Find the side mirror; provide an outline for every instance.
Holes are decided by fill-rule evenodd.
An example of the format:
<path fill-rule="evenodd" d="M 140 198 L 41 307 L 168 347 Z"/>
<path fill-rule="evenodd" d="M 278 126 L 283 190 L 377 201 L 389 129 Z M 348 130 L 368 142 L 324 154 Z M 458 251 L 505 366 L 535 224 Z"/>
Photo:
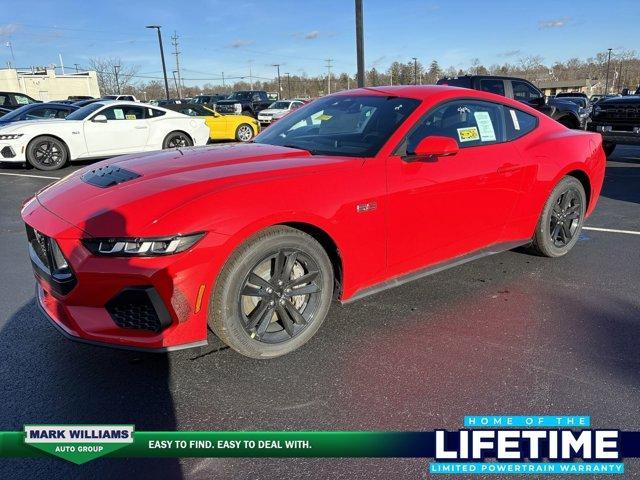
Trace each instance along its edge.
<path fill-rule="evenodd" d="M 96 115 L 92 120 L 93 122 L 100 123 L 107 123 L 107 117 L 103 114 L 99 114 L 101 115 Z"/>
<path fill-rule="evenodd" d="M 457 154 L 459 150 L 459 146 L 454 138 L 442 136 L 427 136 L 421 140 L 415 148 L 413 152 L 407 152 L 406 160 L 411 161 L 425 159 L 435 159 L 436 157 L 451 156 Z"/>

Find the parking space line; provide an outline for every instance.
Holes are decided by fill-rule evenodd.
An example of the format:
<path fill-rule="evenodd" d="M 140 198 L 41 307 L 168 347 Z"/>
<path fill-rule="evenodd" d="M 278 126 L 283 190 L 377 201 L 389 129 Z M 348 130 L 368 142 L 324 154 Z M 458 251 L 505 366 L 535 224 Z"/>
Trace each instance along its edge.
<path fill-rule="evenodd" d="M 601 232 L 614 233 L 625 234 L 636 235 L 640 235 L 640 231 L 621 230 L 595 227 L 588 227 L 584 226 L 583 230 L 597 231 Z"/>
<path fill-rule="evenodd" d="M 22 174 L 14 173 L 0 172 L 0 175 L 11 176 L 25 177 L 32 178 L 38 178 L 45 179 L 60 180 L 61 178 L 62 177 L 44 176 L 38 175 Z"/>

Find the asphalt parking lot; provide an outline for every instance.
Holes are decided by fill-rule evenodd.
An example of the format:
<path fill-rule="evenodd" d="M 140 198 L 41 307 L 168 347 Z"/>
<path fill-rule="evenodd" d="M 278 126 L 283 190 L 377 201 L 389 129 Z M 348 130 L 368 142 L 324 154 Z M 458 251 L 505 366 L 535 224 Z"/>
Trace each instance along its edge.
<path fill-rule="evenodd" d="M 0 430 L 21 430 L 26 423 L 132 423 L 141 430 L 423 430 L 460 428 L 464 414 L 591 414 L 593 427 L 640 430 L 640 257 L 640 148 L 620 147 L 609 162 L 601 201 L 575 249 L 562 259 L 539 258 L 514 250 L 455 268 L 346 306 L 334 305 L 325 324 L 309 344 L 287 356 L 267 362 L 242 358 L 211 336 L 209 346 L 201 351 L 183 351 L 165 355 L 143 354 L 94 347 L 67 341 L 39 315 L 33 301 L 34 284 L 19 209 L 23 200 L 58 177 L 78 166 L 51 173 L 15 168 L 0 168 L 0 269 L 4 272 L 3 293 L 0 297 L 0 382 L 2 386 Z M 346 478 L 350 479 L 425 478 L 428 462 L 424 459 L 292 459 L 288 460 L 252 459 L 100 459 L 80 467 L 55 459 L 5 460 L 0 463 L 0 478 L 105 478 Z M 640 471 L 639 461 L 627 461 L 628 478 Z"/>

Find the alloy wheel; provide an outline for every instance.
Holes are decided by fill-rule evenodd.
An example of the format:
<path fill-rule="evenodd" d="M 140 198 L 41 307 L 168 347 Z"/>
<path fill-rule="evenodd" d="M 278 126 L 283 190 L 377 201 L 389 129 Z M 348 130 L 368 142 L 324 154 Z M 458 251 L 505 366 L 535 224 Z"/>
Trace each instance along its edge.
<path fill-rule="evenodd" d="M 292 249 L 275 252 L 262 260 L 251 269 L 244 282 L 239 297 L 239 304 L 245 330 L 253 339 L 267 343 L 279 343 L 287 341 L 299 335 L 315 318 L 320 302 L 322 280 L 320 268 L 312 258 L 301 251 Z"/>
<path fill-rule="evenodd" d="M 250 140 L 253 136 L 253 132 L 250 126 L 246 125 L 241 125 L 238 129 L 237 136 L 238 134 L 238 139 L 243 142 L 246 142 Z"/>
<path fill-rule="evenodd" d="M 549 229 L 550 234 L 553 245 L 560 248 L 569 244 L 575 235 L 581 223 L 582 207 L 581 197 L 578 191 L 573 188 L 569 188 L 561 193 L 557 198 L 551 210 Z"/>
<path fill-rule="evenodd" d="M 168 141 L 167 146 L 169 148 L 173 148 L 186 147 L 190 145 L 189 139 L 184 135 L 182 134 L 176 134 Z"/>
<path fill-rule="evenodd" d="M 64 155 L 58 145 L 50 141 L 43 141 L 37 144 L 33 152 L 35 162 L 46 167 L 51 167 L 59 165 L 63 161 Z"/>

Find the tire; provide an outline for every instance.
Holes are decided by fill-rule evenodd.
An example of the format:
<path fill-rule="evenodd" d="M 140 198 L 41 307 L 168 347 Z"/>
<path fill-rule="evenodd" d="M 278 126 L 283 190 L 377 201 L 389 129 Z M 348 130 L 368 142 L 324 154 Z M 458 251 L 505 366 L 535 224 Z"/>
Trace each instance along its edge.
<path fill-rule="evenodd" d="M 296 229 L 284 226 L 275 226 L 267 229 L 251 237 L 235 250 L 225 264 L 218 277 L 212 293 L 208 315 L 208 325 L 223 342 L 241 354 L 252 358 L 263 359 L 273 358 L 289 353 L 305 344 L 318 330 L 326 317 L 332 300 L 334 279 L 332 264 L 323 247 L 312 237 Z M 294 295 L 291 290 L 304 289 L 304 294 Z"/>
<path fill-rule="evenodd" d="M 242 123 L 237 127 L 235 135 L 236 140 L 240 142 L 248 142 L 252 140 L 255 135 L 254 129 L 250 125 L 246 123 Z"/>
<path fill-rule="evenodd" d="M 57 170 L 61 168 L 68 162 L 69 156 L 66 144 L 57 138 L 49 136 L 39 136 L 32 140 L 29 144 L 26 151 L 26 157 L 29 164 L 35 168 L 40 170 L 49 171 Z"/>
<path fill-rule="evenodd" d="M 562 256 L 569 252 L 578 240 L 584 220 L 586 208 L 586 196 L 584 188 L 580 181 L 574 177 L 566 176 L 558 183 L 551 193 L 545 205 L 536 228 L 531 247 L 534 253 L 539 255 L 553 258 Z"/>
<path fill-rule="evenodd" d="M 175 131 L 168 134 L 165 138 L 163 142 L 162 149 L 174 148 L 179 148 L 193 146 L 193 142 L 189 135 L 183 132 L 179 131 Z"/>
<path fill-rule="evenodd" d="M 609 142 L 604 142 L 603 144 L 603 148 L 606 156 L 607 158 L 611 156 L 614 151 L 616 147 L 616 144 L 608 143 Z"/>

